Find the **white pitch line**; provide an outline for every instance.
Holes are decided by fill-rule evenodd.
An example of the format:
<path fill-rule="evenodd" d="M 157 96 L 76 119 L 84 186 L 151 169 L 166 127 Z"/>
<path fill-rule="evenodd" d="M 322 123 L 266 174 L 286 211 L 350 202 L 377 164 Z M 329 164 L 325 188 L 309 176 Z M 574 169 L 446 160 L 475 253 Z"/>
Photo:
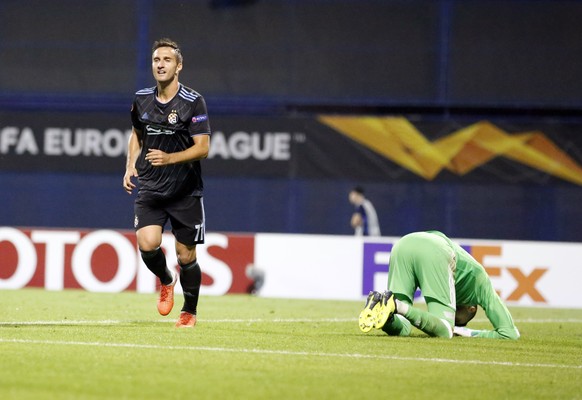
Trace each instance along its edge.
<path fill-rule="evenodd" d="M 9 321 L 0 321 L 0 326 L 29 325 L 35 326 L 50 325 L 111 325 L 141 323 L 174 323 L 173 319 L 159 319 L 155 320 L 67 320 Z M 272 319 L 252 318 L 247 319 L 239 318 L 234 319 L 199 319 L 199 322 L 206 323 L 333 323 L 356 322 L 357 318 L 276 318 Z M 516 324 L 523 323 L 582 323 L 582 319 L 565 318 L 567 319 L 518 319 L 514 320 Z M 487 322 L 487 319 L 475 319 L 474 322 Z"/>
<path fill-rule="evenodd" d="M 175 323 L 174 319 L 158 319 L 156 320 L 74 320 L 18 321 L 0 321 L 0 326 L 27 325 L 113 325 L 120 324 L 143 323 Z M 302 319 L 268 319 L 253 318 L 249 319 L 199 319 L 198 322 L 209 323 L 299 323 L 303 322 L 308 323 L 326 322 L 324 323 L 353 322 L 358 320 L 355 318 L 332 318 L 310 319 L 300 318 Z"/>
<path fill-rule="evenodd" d="M 304 322 L 308 323 L 327 322 L 337 322 L 352 322 L 357 321 L 357 318 L 316 318 L 312 319 L 306 318 L 277 318 L 271 319 L 253 318 L 248 319 L 215 319 L 201 320 L 199 321 L 214 323 L 273 323 L 271 322 L 280 323 L 297 323 Z"/>
<path fill-rule="evenodd" d="M 59 345 L 125 348 L 148 349 L 200 351 L 255 354 L 309 357 L 351 358 L 362 359 L 370 359 L 443 363 L 481 365 L 492 365 L 497 366 L 520 367 L 549 368 L 570 369 L 582 369 L 582 365 L 546 364 L 505 362 L 493 361 L 469 360 L 461 360 L 437 358 L 413 357 L 406 357 L 383 355 L 375 355 L 355 353 L 333 353 L 277 350 L 234 348 L 195 346 L 169 346 L 127 343 L 90 342 L 72 341 L 33 340 L 23 339 L 8 339 L 0 338 L 0 343 L 38 344 L 43 345 Z"/>
<path fill-rule="evenodd" d="M 560 319 L 535 319 L 527 318 L 525 319 L 517 319 L 513 321 L 516 323 L 582 323 L 581 319 L 570 318 Z M 484 319 L 481 321 L 489 321 L 485 319 Z"/>

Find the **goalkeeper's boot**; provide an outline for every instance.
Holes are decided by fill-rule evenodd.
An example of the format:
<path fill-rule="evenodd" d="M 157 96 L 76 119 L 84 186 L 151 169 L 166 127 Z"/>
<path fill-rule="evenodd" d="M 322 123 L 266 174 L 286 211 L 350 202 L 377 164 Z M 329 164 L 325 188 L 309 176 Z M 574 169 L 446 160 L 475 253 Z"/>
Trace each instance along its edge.
<path fill-rule="evenodd" d="M 377 310 L 376 306 L 381 302 L 382 298 L 382 294 L 375 291 L 371 291 L 368 296 L 366 302 L 364 309 L 361 312 L 359 316 L 359 327 L 362 332 L 366 333 L 375 327 L 375 323 L 377 319 Z"/>
<path fill-rule="evenodd" d="M 381 295 L 381 300 L 375 308 L 377 309 L 375 316 L 374 327 L 376 329 L 381 329 L 393 316 L 396 312 L 396 308 L 395 297 L 392 291 L 384 291 Z"/>
<path fill-rule="evenodd" d="M 173 278 L 172 282 L 168 285 L 160 284 L 160 292 L 157 304 L 157 307 L 160 314 L 164 316 L 168 315 L 171 311 L 173 307 L 174 303 L 174 287 L 177 281 L 178 274 L 171 271 Z"/>
<path fill-rule="evenodd" d="M 180 314 L 179 318 L 175 325 L 176 328 L 192 328 L 196 325 L 197 319 L 196 320 L 196 315 L 183 311 Z"/>

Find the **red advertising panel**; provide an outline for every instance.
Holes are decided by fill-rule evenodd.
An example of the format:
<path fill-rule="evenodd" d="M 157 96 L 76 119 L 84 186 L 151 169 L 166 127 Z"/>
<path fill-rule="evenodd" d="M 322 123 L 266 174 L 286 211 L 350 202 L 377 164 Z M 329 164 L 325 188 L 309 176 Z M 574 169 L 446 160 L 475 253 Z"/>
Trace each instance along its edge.
<path fill-rule="evenodd" d="M 51 290 L 74 289 L 84 289 L 92 291 L 115 292 L 126 290 L 134 290 L 145 293 L 155 291 L 156 280 L 143 264 L 140 257 L 134 231 L 98 230 L 69 230 L 21 229 L 2 227 L 0 231 L 0 288 L 9 289 L 16 289 L 24 287 L 37 287 Z M 254 235 L 208 234 L 206 244 L 199 246 L 198 257 L 203 273 L 201 293 L 209 292 L 213 294 L 240 293 L 250 292 L 253 283 L 246 275 L 246 269 L 253 264 L 254 254 Z M 170 268 L 177 268 L 177 262 L 174 255 L 173 237 L 165 233 L 162 245 Z"/>

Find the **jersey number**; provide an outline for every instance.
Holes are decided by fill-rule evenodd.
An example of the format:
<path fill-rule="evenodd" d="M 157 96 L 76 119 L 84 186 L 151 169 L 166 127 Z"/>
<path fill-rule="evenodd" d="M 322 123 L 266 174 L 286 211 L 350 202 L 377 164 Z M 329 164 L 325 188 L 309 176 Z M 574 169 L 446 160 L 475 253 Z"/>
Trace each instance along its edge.
<path fill-rule="evenodd" d="M 195 225 L 196 232 L 195 239 L 196 242 L 205 240 L 204 239 L 204 234 L 205 230 L 204 228 L 204 224 L 199 224 Z"/>

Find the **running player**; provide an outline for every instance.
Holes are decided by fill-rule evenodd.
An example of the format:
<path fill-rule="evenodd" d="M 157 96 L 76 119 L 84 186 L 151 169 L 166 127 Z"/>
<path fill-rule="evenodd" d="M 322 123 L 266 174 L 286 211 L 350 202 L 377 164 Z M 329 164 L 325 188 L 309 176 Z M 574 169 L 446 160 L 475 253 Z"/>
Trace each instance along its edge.
<path fill-rule="evenodd" d="M 170 221 L 175 241 L 175 249 L 180 270 L 180 281 L 184 295 L 184 305 L 175 327 L 191 327 L 195 326 L 201 279 L 201 271 L 196 254 L 196 245 L 204 243 L 205 223 L 203 200 L 203 184 L 200 161 L 208 156 L 211 134 L 205 101 L 199 93 L 181 84 L 178 79 L 183 66 L 183 57 L 178 44 L 168 38 L 154 42 L 152 52 L 152 70 L 157 86 L 140 90 L 135 95 L 131 111 L 133 129 L 129 140 L 126 169 L 123 181 L 124 188 L 130 195 L 136 186 L 131 179 L 138 177 L 139 189 L 134 207 L 135 214 L 134 225 L 141 256 L 145 264 L 160 280 L 160 292 L 158 300 L 158 310 L 161 315 L 169 315 L 174 303 L 174 286 L 177 281 L 177 273 L 167 268 L 165 256 L 161 248 L 163 230 L 166 223 Z"/>
<path fill-rule="evenodd" d="M 507 308 L 494 289 L 485 269 L 466 251 L 443 234 L 437 231 L 411 233 L 401 238 L 392 248 L 388 278 L 388 291 L 383 293 L 371 292 L 367 299 L 366 305 L 359 318 L 360 329 L 364 332 L 369 332 L 372 328 L 381 329 L 389 335 L 409 336 L 412 325 L 431 336 L 450 338 L 454 335 L 472 337 L 518 339 L 520 335 Z M 494 330 L 475 330 L 464 327 L 475 315 L 478 306 L 480 306 L 493 326 Z M 414 292 L 420 288 L 425 299 L 428 311 L 413 307 Z"/>

